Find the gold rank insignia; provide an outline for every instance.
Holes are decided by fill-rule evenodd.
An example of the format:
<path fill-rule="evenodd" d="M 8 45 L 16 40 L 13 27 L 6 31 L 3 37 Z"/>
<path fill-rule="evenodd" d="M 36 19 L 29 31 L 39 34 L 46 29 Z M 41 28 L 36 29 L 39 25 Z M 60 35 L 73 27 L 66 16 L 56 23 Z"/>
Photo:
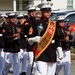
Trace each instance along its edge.
<path fill-rule="evenodd" d="M 33 32 L 33 29 L 34 28 L 30 27 L 28 35 L 29 34 L 30 36 Z"/>

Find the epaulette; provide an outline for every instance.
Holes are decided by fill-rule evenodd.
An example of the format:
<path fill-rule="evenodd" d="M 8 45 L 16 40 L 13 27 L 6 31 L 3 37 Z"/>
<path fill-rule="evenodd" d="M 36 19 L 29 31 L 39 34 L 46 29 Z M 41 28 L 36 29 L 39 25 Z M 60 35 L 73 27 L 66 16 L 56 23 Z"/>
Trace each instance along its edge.
<path fill-rule="evenodd" d="M 30 27 L 28 34 L 31 35 L 32 35 L 33 31 L 33 27 Z"/>

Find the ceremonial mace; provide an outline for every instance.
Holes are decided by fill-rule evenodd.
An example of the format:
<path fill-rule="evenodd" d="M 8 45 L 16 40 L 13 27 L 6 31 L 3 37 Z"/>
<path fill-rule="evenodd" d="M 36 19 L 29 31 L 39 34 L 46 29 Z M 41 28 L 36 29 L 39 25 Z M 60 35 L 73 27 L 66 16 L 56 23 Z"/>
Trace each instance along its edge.
<path fill-rule="evenodd" d="M 39 37 L 43 29 L 42 23 L 41 22 L 39 26 L 37 26 L 38 34 Z M 33 63 L 32 64 L 31 71 L 30 75 L 32 75 L 33 68 L 35 59 L 35 50 L 34 53 Z M 37 48 L 37 43 L 35 45 Z"/>
<path fill-rule="evenodd" d="M 41 24 L 37 27 L 38 33 L 38 35 L 39 37 L 43 29 L 42 23 L 39 23 Z"/>

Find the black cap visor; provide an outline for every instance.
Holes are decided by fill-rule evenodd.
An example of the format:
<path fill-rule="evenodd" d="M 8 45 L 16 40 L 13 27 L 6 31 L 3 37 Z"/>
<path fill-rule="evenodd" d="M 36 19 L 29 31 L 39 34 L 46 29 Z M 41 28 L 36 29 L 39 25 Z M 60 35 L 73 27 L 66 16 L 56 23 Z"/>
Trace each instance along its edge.
<path fill-rule="evenodd" d="M 65 22 L 63 18 L 62 20 L 56 20 L 59 22 Z"/>
<path fill-rule="evenodd" d="M 31 9 L 33 10 L 28 10 L 28 12 L 33 12 L 37 10 L 35 9 Z"/>
<path fill-rule="evenodd" d="M 11 16 L 8 16 L 8 18 L 15 18 L 15 15 Z"/>
<path fill-rule="evenodd" d="M 51 8 L 43 8 L 40 10 L 47 11 L 51 11 Z"/>
<path fill-rule="evenodd" d="M 17 17 L 17 19 L 21 19 L 25 17 Z"/>

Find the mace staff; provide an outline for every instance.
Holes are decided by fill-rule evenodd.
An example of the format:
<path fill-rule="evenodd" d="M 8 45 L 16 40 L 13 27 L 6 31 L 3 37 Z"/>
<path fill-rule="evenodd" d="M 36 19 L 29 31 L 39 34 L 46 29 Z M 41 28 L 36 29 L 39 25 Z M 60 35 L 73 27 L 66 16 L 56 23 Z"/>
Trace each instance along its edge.
<path fill-rule="evenodd" d="M 39 37 L 40 35 L 43 30 L 43 27 L 41 22 L 39 26 L 37 26 L 38 34 Z M 35 60 L 35 51 L 33 52 L 34 54 L 33 63 L 32 64 L 31 71 L 30 75 L 32 75 L 33 68 Z M 37 42 L 35 45 L 37 49 Z"/>

